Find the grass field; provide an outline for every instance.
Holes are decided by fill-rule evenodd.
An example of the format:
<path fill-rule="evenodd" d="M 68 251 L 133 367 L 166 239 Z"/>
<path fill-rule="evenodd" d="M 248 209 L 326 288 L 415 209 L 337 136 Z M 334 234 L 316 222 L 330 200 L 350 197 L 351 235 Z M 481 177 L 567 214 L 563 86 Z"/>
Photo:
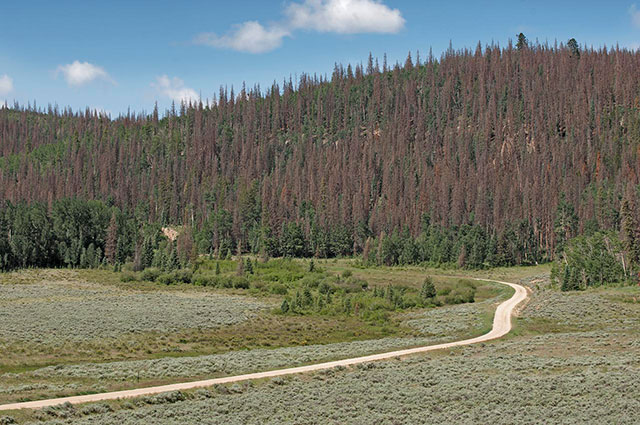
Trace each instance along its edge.
<path fill-rule="evenodd" d="M 270 303 L 251 298 L 200 291 L 162 291 L 98 283 L 75 271 L 45 270 L 27 272 L 31 280 L 13 284 L 8 282 L 0 286 L 0 372 L 46 364 L 55 364 L 81 360 L 106 360 L 125 357 L 132 357 L 164 351 L 171 352 L 180 348 L 180 341 L 195 330 L 200 334 L 215 333 L 221 329 L 239 325 L 271 307 Z M 10 275 L 3 277 L 5 282 L 12 280 Z"/>
<path fill-rule="evenodd" d="M 284 275 L 283 284 L 292 290 L 309 281 L 308 262 L 300 260 L 282 267 L 265 267 L 248 289 L 204 287 L 192 284 L 168 285 L 144 281 L 122 282 L 120 274 L 102 270 L 30 270 L 0 275 L 0 329 L 0 403 L 96 392 L 263 370 L 335 359 L 479 335 L 489 329 L 495 304 L 511 295 L 511 290 L 500 285 L 480 282 L 473 283 L 476 302 L 424 308 L 402 308 L 390 312 L 386 320 L 366 320 L 357 315 L 310 312 L 283 315 L 277 311 L 283 295 L 256 289 L 282 283 L 273 277 Z M 447 294 L 470 285 L 468 280 L 435 275 L 433 270 L 378 268 L 363 276 L 363 270 L 343 260 L 318 263 L 319 276 L 335 285 L 355 286 L 353 282 L 367 281 L 369 292 L 375 287 L 404 286 L 410 291 L 419 289 L 426 275 L 433 274 L 438 294 Z M 222 263 L 222 276 L 234 274 L 234 262 Z M 344 279 L 346 269 L 354 276 Z"/>
<path fill-rule="evenodd" d="M 516 329 L 508 337 L 493 342 L 343 369 L 141 398 L 130 400 L 79 406 L 63 406 L 36 412 L 15 412 L 16 419 L 34 423 L 125 424 L 154 423 L 168 424 L 351 423 L 491 423 L 502 424 L 525 423 L 600 423 L 635 424 L 640 405 L 640 288 L 633 287 L 609 289 L 605 288 L 575 293 L 561 293 L 550 287 L 543 269 L 533 268 L 526 279 L 527 270 L 500 271 L 535 289 L 516 322 Z M 470 305 L 459 305 L 434 309 L 427 314 L 438 312 L 455 322 Z M 288 353 L 294 358 L 302 352 L 295 351 Z M 311 347 L 296 347 L 301 351 Z"/>

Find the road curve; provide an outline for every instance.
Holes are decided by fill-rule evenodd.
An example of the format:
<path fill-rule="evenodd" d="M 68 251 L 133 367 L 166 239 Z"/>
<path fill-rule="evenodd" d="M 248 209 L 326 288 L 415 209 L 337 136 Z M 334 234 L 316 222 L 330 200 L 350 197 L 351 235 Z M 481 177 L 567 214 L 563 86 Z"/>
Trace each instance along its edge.
<path fill-rule="evenodd" d="M 473 338 L 459 341 L 395 351 L 304 366 L 254 373 L 204 380 L 119 391 L 32 401 L 0 405 L 0 411 L 23 409 L 31 409 L 57 405 L 68 402 L 74 404 L 135 397 L 179 390 L 183 390 L 241 381 L 272 377 L 330 369 L 340 366 L 348 366 L 442 349 L 489 341 L 506 335 L 512 328 L 511 318 L 514 308 L 527 297 L 527 290 L 522 286 L 517 284 L 486 279 L 474 279 L 484 281 L 495 282 L 510 286 L 515 290 L 515 295 L 497 306 L 491 331 L 483 335 Z"/>

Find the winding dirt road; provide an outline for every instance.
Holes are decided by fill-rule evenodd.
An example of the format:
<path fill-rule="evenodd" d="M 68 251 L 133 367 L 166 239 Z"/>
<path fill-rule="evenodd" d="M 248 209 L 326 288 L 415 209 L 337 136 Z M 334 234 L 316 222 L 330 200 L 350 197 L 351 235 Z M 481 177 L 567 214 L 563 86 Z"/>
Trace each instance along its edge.
<path fill-rule="evenodd" d="M 527 297 L 527 290 L 521 285 L 487 279 L 474 279 L 484 281 L 495 282 L 510 286 L 515 290 L 515 294 L 497 307 L 494 318 L 492 330 L 485 334 L 474 338 L 452 342 L 389 352 L 353 358 L 310 365 L 234 376 L 136 389 L 86 395 L 41 400 L 0 405 L 0 411 L 39 408 L 61 404 L 67 402 L 74 404 L 135 397 L 179 390 L 183 390 L 241 381 L 272 377 L 330 369 L 340 366 L 348 366 L 442 349 L 489 341 L 506 335 L 512 328 L 511 319 L 514 308 Z"/>

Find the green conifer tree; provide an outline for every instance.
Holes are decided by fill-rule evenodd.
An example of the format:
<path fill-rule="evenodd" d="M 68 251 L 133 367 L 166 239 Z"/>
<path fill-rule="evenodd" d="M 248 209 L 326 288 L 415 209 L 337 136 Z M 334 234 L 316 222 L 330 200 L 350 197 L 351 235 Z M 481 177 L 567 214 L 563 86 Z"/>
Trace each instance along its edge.
<path fill-rule="evenodd" d="M 433 280 L 429 275 L 428 277 L 426 277 L 423 284 L 421 288 L 420 294 L 421 298 L 425 301 L 429 301 L 433 299 L 436 295 L 436 289 Z"/>

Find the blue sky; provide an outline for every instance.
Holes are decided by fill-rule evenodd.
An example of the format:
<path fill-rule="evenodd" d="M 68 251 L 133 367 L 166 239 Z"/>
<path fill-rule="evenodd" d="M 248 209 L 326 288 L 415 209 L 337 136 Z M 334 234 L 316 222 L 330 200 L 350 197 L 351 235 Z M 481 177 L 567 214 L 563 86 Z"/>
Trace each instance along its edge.
<path fill-rule="evenodd" d="M 105 110 L 115 116 L 129 109 L 151 111 L 156 100 L 163 110 L 174 100 L 197 97 L 211 98 L 221 85 L 240 87 L 244 80 L 248 86 L 258 83 L 263 87 L 301 73 L 331 74 L 335 62 L 346 63 L 366 62 L 369 52 L 381 58 L 386 53 L 390 62 L 403 61 L 409 51 L 420 51 L 425 57 L 431 47 L 437 56 L 452 42 L 454 48 L 474 47 L 480 40 L 484 45 L 493 41 L 504 44 L 522 30 L 530 40 L 563 41 L 575 36 L 579 43 L 596 47 L 604 45 L 636 48 L 640 47 L 640 0 L 635 6 L 633 1 L 428 1 L 386 0 L 188 1 L 181 2 L 161 0 L 149 1 L 25 1 L 4 3 L 0 8 L 0 100 L 35 101 L 40 105 L 55 104 L 81 109 L 87 107 Z"/>

